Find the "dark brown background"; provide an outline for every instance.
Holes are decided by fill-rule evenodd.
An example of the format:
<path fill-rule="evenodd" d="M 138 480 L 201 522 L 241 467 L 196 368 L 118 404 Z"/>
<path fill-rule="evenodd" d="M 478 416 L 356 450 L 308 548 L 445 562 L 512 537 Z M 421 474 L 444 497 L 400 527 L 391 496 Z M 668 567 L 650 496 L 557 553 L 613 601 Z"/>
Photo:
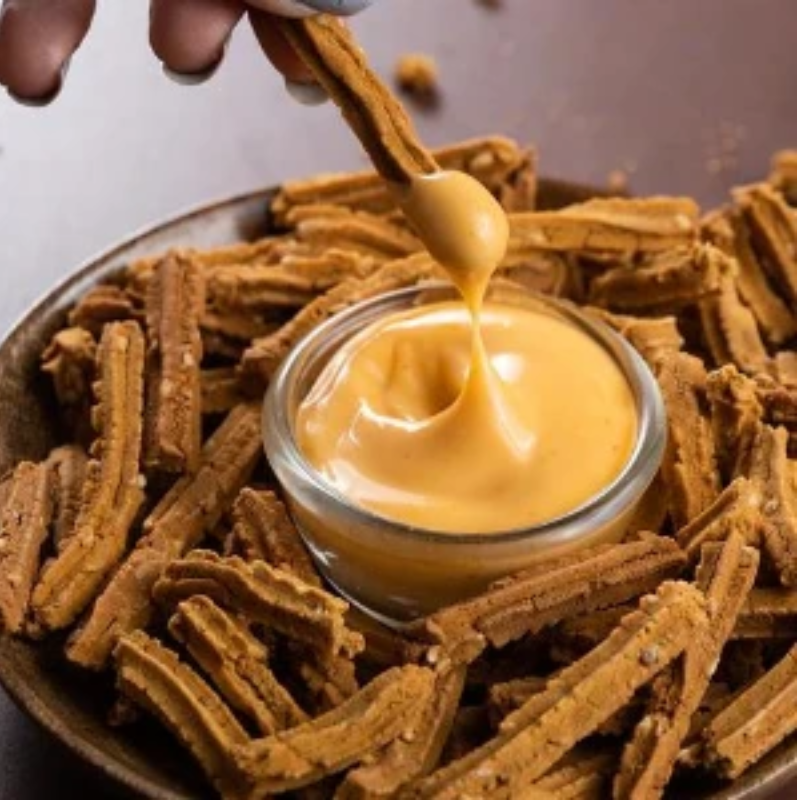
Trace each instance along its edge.
<path fill-rule="evenodd" d="M 729 186 L 763 176 L 773 150 L 796 143 L 796 6 L 789 0 L 509 0 L 491 11 L 474 0 L 379 0 L 355 24 L 376 66 L 386 75 L 401 52 L 418 51 L 434 54 L 441 67 L 443 102 L 438 112 L 416 115 L 424 139 L 433 144 L 488 132 L 504 132 L 537 145 L 544 173 L 602 184 L 613 170 L 627 171 L 634 192 L 692 193 L 708 205 L 722 201 Z M 226 64 L 210 84 L 192 89 L 165 81 L 146 48 L 146 3 L 102 3 L 91 37 L 72 66 L 67 88 L 57 104 L 45 110 L 25 110 L 0 97 L 0 264 L 6 288 L 0 295 L 0 331 L 4 332 L 37 295 L 87 257 L 141 226 L 205 200 L 317 171 L 355 167 L 364 160 L 332 108 L 305 109 L 285 98 L 279 79 L 265 68 L 248 31 L 235 36 Z M 37 731 L 0 693 L 0 800 L 110 797 L 88 772 Z"/>

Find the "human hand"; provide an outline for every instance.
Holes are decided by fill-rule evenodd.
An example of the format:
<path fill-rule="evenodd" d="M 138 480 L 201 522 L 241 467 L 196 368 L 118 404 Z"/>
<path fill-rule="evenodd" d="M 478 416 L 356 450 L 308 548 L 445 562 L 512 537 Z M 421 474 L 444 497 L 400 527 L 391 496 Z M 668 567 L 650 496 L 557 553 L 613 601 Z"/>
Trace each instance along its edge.
<path fill-rule="evenodd" d="M 370 4 L 372 0 L 151 0 L 150 43 L 168 75 L 183 83 L 199 83 L 212 75 L 223 59 L 227 43 L 236 25 L 247 14 L 265 54 L 286 79 L 291 93 L 303 102 L 319 102 L 322 98 L 312 76 L 274 24 L 274 16 L 301 16 L 319 12 L 345 16 L 358 12 Z M 90 27 L 97 0 L 4 0 L 0 17 L 0 82 L 16 100 L 32 105 L 46 105 L 60 93 L 71 56 L 79 47 Z"/>

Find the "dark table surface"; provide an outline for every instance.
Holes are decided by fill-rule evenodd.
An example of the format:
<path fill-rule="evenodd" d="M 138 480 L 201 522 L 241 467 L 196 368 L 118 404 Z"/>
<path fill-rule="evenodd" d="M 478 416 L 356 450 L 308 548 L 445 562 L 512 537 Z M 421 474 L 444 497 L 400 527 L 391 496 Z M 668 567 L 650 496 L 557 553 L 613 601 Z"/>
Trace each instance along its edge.
<path fill-rule="evenodd" d="M 730 186 L 763 177 L 772 151 L 796 144 L 796 6 L 791 0 L 517 0 L 506 0 L 492 10 L 473 0 L 379 0 L 355 24 L 377 68 L 389 75 L 399 54 L 416 51 L 434 55 L 441 68 L 442 103 L 436 111 L 415 114 L 421 133 L 430 144 L 498 131 L 537 145 L 544 174 L 605 184 L 611 172 L 624 171 L 634 192 L 690 193 L 708 206 L 723 201 Z M 248 30 L 236 34 L 227 61 L 211 83 L 190 89 L 166 81 L 146 48 L 146 3 L 102 3 L 90 38 L 73 62 L 67 87 L 56 105 L 39 111 L 20 107 L 0 96 L 0 263 L 5 286 L 0 296 L 0 332 L 4 332 L 34 299 L 90 255 L 144 225 L 203 201 L 314 172 L 364 165 L 363 156 L 332 108 L 306 109 L 290 103 L 278 78 L 265 67 Z M 33 726 L 0 692 L 0 800 L 111 797 L 111 791 Z M 775 799 L 794 797 L 789 788 Z"/>

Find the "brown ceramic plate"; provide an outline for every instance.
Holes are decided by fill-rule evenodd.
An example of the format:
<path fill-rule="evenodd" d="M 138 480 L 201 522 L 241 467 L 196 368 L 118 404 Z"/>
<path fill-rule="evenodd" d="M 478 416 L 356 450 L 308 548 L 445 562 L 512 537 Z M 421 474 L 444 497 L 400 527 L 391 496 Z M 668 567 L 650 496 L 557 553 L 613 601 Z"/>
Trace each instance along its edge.
<path fill-rule="evenodd" d="M 133 259 L 175 246 L 202 247 L 255 238 L 269 231 L 268 206 L 271 189 L 209 205 L 143 232 L 96 258 L 56 288 L 19 323 L 0 347 L 0 475 L 22 458 L 41 459 L 59 440 L 54 403 L 48 383 L 38 371 L 39 355 L 53 333 L 63 325 L 67 309 L 93 285 L 117 271 Z M 111 730 L 104 721 L 113 693 L 110 679 L 79 673 L 62 660 L 59 641 L 38 644 L 0 635 L 0 681 L 19 706 L 75 753 L 112 778 L 146 798 L 157 800 L 181 800 L 210 796 L 201 775 L 186 755 L 155 723 L 144 722 L 128 728 Z M 675 797 L 723 800 L 768 798 L 781 786 L 790 782 L 796 773 L 796 746 L 794 740 L 787 742 L 731 786 L 688 784 L 675 791 Z M 553 207 L 585 198 L 596 192 L 555 182 L 543 182 L 541 203 Z"/>

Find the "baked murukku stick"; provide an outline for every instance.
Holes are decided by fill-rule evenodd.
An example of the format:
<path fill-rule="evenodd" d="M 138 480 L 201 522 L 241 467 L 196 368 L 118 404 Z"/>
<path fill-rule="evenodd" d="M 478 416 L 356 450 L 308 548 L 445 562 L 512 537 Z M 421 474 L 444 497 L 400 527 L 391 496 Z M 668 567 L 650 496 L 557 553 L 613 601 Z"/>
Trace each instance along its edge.
<path fill-rule="evenodd" d="M 702 231 L 715 245 L 735 259 L 738 269 L 736 277 L 736 287 L 744 303 L 750 308 L 763 335 L 771 345 L 779 345 L 791 339 L 796 333 L 796 321 L 791 311 L 779 295 L 773 290 L 751 243 L 750 230 L 740 210 L 727 210 L 705 219 Z"/>
<path fill-rule="evenodd" d="M 797 587 L 797 538 L 796 493 L 791 484 L 791 466 L 787 457 L 788 434 L 785 429 L 761 425 L 755 438 L 748 473 L 751 480 L 757 487 L 759 495 L 760 522 L 763 530 L 764 547 L 783 585 L 792 588 Z"/>
<path fill-rule="evenodd" d="M 752 589 L 740 611 L 736 626 L 732 635 L 732 639 L 759 639 L 763 640 L 782 639 L 791 639 L 796 636 L 797 624 L 797 593 L 793 588 L 765 587 Z"/>
<path fill-rule="evenodd" d="M 203 594 L 252 621 L 262 624 L 286 636 L 292 641 L 306 645 L 322 656 L 344 655 L 350 658 L 363 648 L 363 638 L 348 628 L 345 621 L 346 602 L 322 589 L 308 584 L 291 574 L 258 561 L 248 563 L 237 557 L 221 557 L 210 551 L 196 550 L 183 558 L 172 561 L 154 587 L 153 595 L 160 603 L 170 606 L 196 594 Z"/>
<path fill-rule="evenodd" d="M 253 721 L 261 732 L 266 735 L 301 724 L 309 718 L 274 675 L 267 663 L 268 649 L 248 629 L 244 622 L 221 608 L 206 596 L 198 595 L 181 602 L 169 622 L 169 631 L 177 641 L 181 642 L 230 706 Z"/>
<path fill-rule="evenodd" d="M 764 409 L 758 395 L 758 384 L 742 373 L 731 364 L 707 374 L 707 394 L 711 409 L 711 419 L 719 465 L 724 479 L 728 481 L 746 473 L 758 430 L 764 415 Z"/>
<path fill-rule="evenodd" d="M 301 19 L 282 19 L 277 22 L 280 29 L 336 105 L 370 157 L 377 171 L 388 181 L 399 184 L 409 183 L 411 176 L 435 172 L 439 167 L 430 152 L 418 141 L 411 122 L 404 109 L 368 65 L 363 54 L 349 30 L 332 17 L 322 16 Z"/>
<path fill-rule="evenodd" d="M 243 784 L 234 764 L 233 755 L 235 748 L 245 745 L 250 739 L 230 710 L 206 682 L 173 652 L 142 632 L 138 631 L 123 637 L 116 646 L 114 654 L 117 673 L 117 687 L 125 696 L 160 720 L 191 753 L 218 791 L 225 797 L 239 797 Z"/>
<path fill-rule="evenodd" d="M 32 595 L 31 606 L 36 625 L 46 630 L 57 630 L 71 625 L 92 600 L 125 553 L 131 525 L 144 499 L 144 481 L 140 471 L 142 423 L 144 355 L 144 338 L 137 323 L 129 321 L 107 324 L 98 351 L 99 380 L 96 385 L 97 404 L 93 414 L 98 436 L 92 448 L 74 531 L 55 558 L 45 565 Z"/>
<path fill-rule="evenodd" d="M 296 229 L 296 235 L 299 240 L 326 251 L 330 248 L 338 248 L 385 261 L 406 257 L 422 250 L 423 246 L 418 238 L 403 228 L 379 217 L 361 212 L 352 214 L 343 218 L 325 219 L 309 219 L 299 224 Z"/>
<path fill-rule="evenodd" d="M 201 410 L 200 365 L 202 354 L 200 323 L 205 308 L 204 277 L 200 266 L 190 258 L 169 252 L 155 267 L 147 288 L 145 304 L 148 340 L 147 367 L 147 401 L 145 411 L 145 463 L 148 468 L 171 473 L 195 472 L 199 466 L 201 445 Z"/>
<path fill-rule="evenodd" d="M 652 197 L 643 199 L 621 198 L 597 198 L 555 211 L 527 212 L 510 214 L 511 233 L 509 255 L 520 249 L 529 249 L 630 254 L 662 251 L 691 245 L 698 237 L 699 211 L 695 202 L 688 198 Z"/>
<path fill-rule="evenodd" d="M 761 264 L 792 309 L 797 305 L 797 213 L 775 189 L 764 183 L 734 190 L 733 195 L 737 206 L 741 209 L 750 229 L 753 243 L 761 258 Z"/>
<path fill-rule="evenodd" d="M 790 205 L 797 206 L 797 150 L 783 150 L 775 153 L 772 158 L 770 172 L 768 180 L 773 187 L 782 194 Z"/>
<path fill-rule="evenodd" d="M 706 399 L 706 373 L 701 360 L 682 352 L 664 354 L 656 365 L 657 377 L 667 410 L 667 446 L 662 464 L 661 474 L 667 489 L 671 516 L 675 527 L 681 527 L 713 503 L 720 488 L 711 424 L 705 411 Z"/>
<path fill-rule="evenodd" d="M 745 373 L 752 374 L 767 371 L 770 359 L 759 332 L 755 317 L 750 309 L 741 302 L 735 282 L 732 278 L 724 278 L 719 292 L 704 299 L 699 304 L 700 316 L 703 338 L 715 364 L 720 367 L 732 362 Z"/>
<path fill-rule="evenodd" d="M 350 771 L 340 785 L 335 795 L 336 800 L 371 800 L 394 797 L 409 783 L 428 774 L 437 766 L 457 712 L 465 682 L 466 670 L 463 666 L 437 673 L 430 703 L 422 709 L 414 724 L 384 749 L 376 753 L 370 762 Z"/>
<path fill-rule="evenodd" d="M 245 797 L 250 800 L 308 785 L 348 767 L 402 736 L 404 731 L 415 724 L 417 717 L 431 701 L 435 683 L 434 671 L 422 667 L 408 665 L 386 671 L 337 708 L 302 725 L 250 743 L 236 749 L 234 755 L 237 768 L 249 778 L 251 789 Z"/>
<path fill-rule="evenodd" d="M 32 588 L 38 571 L 41 548 L 47 539 L 52 512 L 51 475 L 47 463 L 36 464 L 22 460 L 3 484 L 0 499 L 0 632 L 18 633 L 22 629 L 28 608 Z"/>
<path fill-rule="evenodd" d="M 489 645 L 501 647 L 527 633 L 534 633 L 565 618 L 623 602 L 655 588 L 665 579 L 677 575 L 685 562 L 683 553 L 671 539 L 650 535 L 639 540 L 616 545 L 604 545 L 544 561 L 540 567 L 499 581 L 478 597 L 447 607 L 416 623 L 409 630 L 408 634 L 438 644 L 446 657 L 455 662 L 472 661 Z"/>
<path fill-rule="evenodd" d="M 722 541 L 735 534 L 740 536 L 751 546 L 760 547 L 762 539 L 762 525 L 759 517 L 760 493 L 754 482 L 739 476 L 716 497 L 712 504 L 675 533 L 675 538 L 690 557 L 696 556 L 703 545 L 709 542 Z"/>
<path fill-rule="evenodd" d="M 563 766 L 558 765 L 546 775 L 530 786 L 522 789 L 516 795 L 516 800 L 602 800 L 608 797 L 608 790 L 616 760 L 615 754 L 607 752 L 581 754 L 576 757 L 562 760 Z"/>
<path fill-rule="evenodd" d="M 240 384 L 238 373 L 234 367 L 219 367 L 202 370 L 200 374 L 201 409 L 203 414 L 213 414 L 226 413 L 244 401 L 244 397 Z"/>
<path fill-rule="evenodd" d="M 311 558 L 282 500 L 272 491 L 259 491 L 244 487 L 235 501 L 232 514 L 234 523 L 232 537 L 235 548 L 247 561 L 260 560 L 296 576 L 311 586 L 321 586 L 321 580 L 313 565 Z"/>
<path fill-rule="evenodd" d="M 699 762 L 728 780 L 736 779 L 745 770 L 796 730 L 797 724 L 797 646 L 795 645 L 779 663 L 739 694 L 709 722 L 700 735 Z"/>
<path fill-rule="evenodd" d="M 707 244 L 697 244 L 691 248 L 661 253 L 640 267 L 632 268 L 626 266 L 614 268 L 602 273 L 591 282 L 588 301 L 602 307 L 634 314 L 675 313 L 686 306 L 695 305 L 702 299 L 719 291 L 724 277 L 734 273 L 734 263 L 719 250 Z"/>
<path fill-rule="evenodd" d="M 53 520 L 53 542 L 57 553 L 61 552 L 76 531 L 76 521 L 79 514 L 88 461 L 87 453 L 79 445 L 66 445 L 56 448 L 49 453 L 47 462 L 52 478 Z"/>
<path fill-rule="evenodd" d="M 635 797 L 643 800 L 659 798 L 670 778 L 683 741 L 689 732 L 692 717 L 699 708 L 720 658 L 722 649 L 732 632 L 739 613 L 755 581 L 759 560 L 758 551 L 747 546 L 741 537 L 733 535 L 722 545 L 712 544 L 704 546 L 697 572 L 697 585 L 706 595 L 709 617 L 707 626 L 699 629 L 689 643 L 682 657 L 657 678 L 650 706 L 640 721 L 624 750 L 619 771 L 614 779 L 614 797 L 620 800 Z"/>

